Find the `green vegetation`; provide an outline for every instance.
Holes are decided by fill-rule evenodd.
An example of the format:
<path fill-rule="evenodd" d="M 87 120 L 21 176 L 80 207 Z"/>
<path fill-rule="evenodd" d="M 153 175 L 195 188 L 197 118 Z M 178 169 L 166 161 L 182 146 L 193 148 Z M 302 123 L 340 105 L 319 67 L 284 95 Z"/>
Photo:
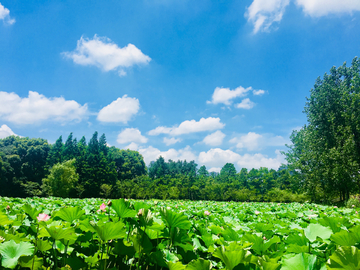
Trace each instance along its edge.
<path fill-rule="evenodd" d="M 331 269 L 359 269 L 360 265 L 360 217 L 356 208 L 348 209 L 312 204 L 248 203 L 197 201 L 127 201 L 123 199 L 109 201 L 106 205 L 102 199 L 75 199 L 39 198 L 16 199 L 2 197 L 0 201 L 0 243 L 1 269 L 179 269 L 222 269 L 226 270 L 237 269 L 277 270 L 298 269 L 320 270 Z"/>
<path fill-rule="evenodd" d="M 309 123 L 299 130 L 293 132 L 291 136 L 292 144 L 286 154 L 289 166 L 303 184 L 304 188 L 314 201 L 328 202 L 337 197 L 344 201 L 349 199 L 350 194 L 359 193 L 360 180 L 360 60 L 355 58 L 350 67 L 342 66 L 338 68 L 333 67 L 329 74 L 325 74 L 323 79 L 318 78 L 304 108 Z"/>
<path fill-rule="evenodd" d="M 232 163 L 226 163 L 219 173 L 209 173 L 204 166 L 197 168 L 197 164 L 193 161 L 165 161 L 161 156 L 146 168 L 143 158 L 138 152 L 129 150 L 121 150 L 117 148 L 107 146 L 104 133 L 99 139 L 96 131 L 87 145 L 84 136 L 78 143 L 71 133 L 64 144 L 61 136 L 52 146 L 42 139 L 33 139 L 11 136 L 0 140 L 1 173 L 0 182 L 0 196 L 24 197 L 29 196 L 51 196 L 80 198 L 89 197 L 148 199 L 172 199 L 246 201 L 305 202 L 308 198 L 304 192 L 291 171 L 285 167 L 276 170 L 264 168 L 248 170 L 244 168 L 238 173 Z"/>

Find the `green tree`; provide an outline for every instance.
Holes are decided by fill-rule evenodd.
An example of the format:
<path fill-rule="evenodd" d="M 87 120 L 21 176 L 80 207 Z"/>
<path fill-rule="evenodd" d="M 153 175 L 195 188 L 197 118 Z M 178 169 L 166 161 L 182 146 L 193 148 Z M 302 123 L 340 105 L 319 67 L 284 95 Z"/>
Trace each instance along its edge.
<path fill-rule="evenodd" d="M 318 78 L 307 100 L 304 111 L 307 116 L 308 124 L 298 131 L 294 131 L 290 138 L 292 142 L 286 155 L 289 167 L 297 171 L 313 200 L 329 200 L 337 195 L 343 200 L 347 200 L 352 192 L 358 192 L 360 185 L 360 91 L 360 74 L 359 70 L 360 62 L 356 57 L 352 62 L 351 68 L 344 65 L 338 68 L 332 67 L 329 74 L 324 74 L 323 79 Z"/>
<path fill-rule="evenodd" d="M 75 163 L 75 159 L 64 161 L 65 162 L 55 164 L 50 170 L 48 177 L 43 179 L 43 190 L 49 195 L 65 198 L 65 197 L 69 197 L 71 191 L 77 184 L 79 176 L 76 172 Z"/>

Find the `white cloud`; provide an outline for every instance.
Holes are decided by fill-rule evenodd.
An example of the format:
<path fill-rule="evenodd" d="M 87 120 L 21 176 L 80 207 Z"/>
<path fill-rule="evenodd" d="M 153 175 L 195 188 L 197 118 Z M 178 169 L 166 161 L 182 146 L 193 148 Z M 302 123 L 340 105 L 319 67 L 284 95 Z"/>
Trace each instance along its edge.
<path fill-rule="evenodd" d="M 133 116 L 138 112 L 140 107 L 139 100 L 135 98 L 131 98 L 126 95 L 125 95 L 121 98 L 119 98 L 108 105 L 101 109 L 97 117 L 98 120 L 104 122 L 116 122 L 127 123 L 131 118 Z"/>
<path fill-rule="evenodd" d="M 199 155 L 198 160 L 201 165 L 205 165 L 208 167 L 221 167 L 225 165 L 227 163 L 235 163 L 239 160 L 241 156 L 237 153 L 234 152 L 230 150 L 223 150 L 219 148 L 213 148 L 205 152 L 201 152 Z"/>
<path fill-rule="evenodd" d="M 87 66 L 95 66 L 103 70 L 103 71 L 118 70 L 119 76 L 125 76 L 126 72 L 122 69 L 136 65 L 150 63 L 151 58 L 143 53 L 134 45 L 129 43 L 128 45 L 122 48 L 119 47 L 109 39 L 105 37 L 98 37 L 96 34 L 93 39 L 84 38 L 82 37 L 78 40 L 76 49 L 71 52 L 64 52 L 63 55 L 68 58 L 72 59 L 77 64 Z"/>
<path fill-rule="evenodd" d="M 208 172 L 213 172 L 220 173 L 220 172 L 222 168 L 220 167 L 213 167 L 209 169 Z"/>
<path fill-rule="evenodd" d="M 7 125 L 3 124 L 0 128 L 0 139 L 7 138 L 5 137 L 12 136 L 12 135 L 19 136 L 13 132 Z"/>
<path fill-rule="evenodd" d="M 137 144 L 133 142 L 131 143 L 127 146 L 124 147 L 124 149 L 129 149 L 130 150 L 137 151 L 139 147 L 138 144 Z"/>
<path fill-rule="evenodd" d="M 259 150 L 266 147 L 271 146 L 285 146 L 285 144 L 289 142 L 281 136 L 275 136 L 271 134 L 258 134 L 254 132 L 249 132 L 249 133 L 241 136 L 232 138 L 232 139 L 228 142 L 236 144 L 237 149 L 241 149 L 245 148 L 249 151 Z"/>
<path fill-rule="evenodd" d="M 263 90 L 253 90 L 253 95 L 258 95 L 259 96 L 264 94 L 266 92 Z"/>
<path fill-rule="evenodd" d="M 268 31 L 272 25 L 276 22 L 280 22 L 284 13 L 285 9 L 289 4 L 291 0 L 254 0 L 250 6 L 249 6 L 245 15 L 248 19 L 254 26 L 253 32 L 256 33 L 259 31 Z M 310 0 L 308 1 L 314 1 Z"/>
<path fill-rule="evenodd" d="M 240 168 L 245 168 L 249 169 L 256 168 L 265 167 L 274 169 L 278 169 L 282 163 L 285 163 L 285 159 L 278 150 L 275 151 L 276 157 L 274 158 L 269 158 L 268 156 L 258 153 L 252 155 L 248 154 L 240 155 L 230 150 L 223 150 L 219 148 L 215 148 L 205 152 L 200 152 L 198 160 L 200 164 L 198 165 L 204 165 L 208 167 L 214 168 L 214 171 L 218 171 L 215 169 L 221 168 L 227 163 L 232 163 L 236 165 Z"/>
<path fill-rule="evenodd" d="M 245 148 L 250 151 L 257 150 L 259 147 L 259 141 L 262 137 L 262 135 L 253 132 L 249 132 L 248 134 L 241 136 L 238 138 L 236 137 L 230 140 L 231 143 L 236 143 L 236 147 L 240 149 Z"/>
<path fill-rule="evenodd" d="M 5 8 L 0 2 L 0 20 L 3 20 L 5 24 L 10 24 L 10 25 L 14 23 L 15 23 L 15 19 L 11 19 L 9 13 L 10 15 L 10 13 L 9 9 Z"/>
<path fill-rule="evenodd" d="M 255 105 L 255 103 L 253 102 L 248 98 L 244 99 L 241 102 L 241 103 L 236 104 L 235 107 L 237 108 L 246 109 L 250 109 L 254 107 Z"/>
<path fill-rule="evenodd" d="M 340 0 L 342 1 L 336 0 L 296 0 L 296 4 L 302 8 L 304 13 L 311 16 L 316 17 L 322 16 L 330 14 L 341 13 L 350 13 L 356 11 L 360 11 L 360 0 Z"/>
<path fill-rule="evenodd" d="M 210 117 L 208 118 L 202 118 L 198 121 L 192 120 L 187 120 L 183 122 L 177 127 L 172 127 L 172 128 L 160 126 L 148 132 L 149 136 L 150 135 L 169 134 L 174 136 L 179 135 L 192 133 L 196 132 L 209 131 L 222 128 L 226 125 L 220 122 L 220 118 L 216 118 Z"/>
<path fill-rule="evenodd" d="M 168 146 L 174 144 L 178 142 L 179 142 L 183 141 L 179 138 L 173 138 L 175 137 L 170 138 L 164 137 L 163 142 Z"/>
<path fill-rule="evenodd" d="M 119 144 L 123 144 L 131 142 L 134 143 L 147 143 L 148 139 L 145 136 L 141 135 L 141 133 L 138 129 L 134 128 L 127 128 L 118 134 L 117 141 Z"/>
<path fill-rule="evenodd" d="M 86 117 L 88 113 L 88 109 L 87 104 L 82 106 L 74 100 L 66 100 L 62 97 L 48 98 L 36 92 L 30 91 L 28 97 L 24 98 L 19 97 L 18 95 L 14 93 L 0 92 L 0 118 L 16 124 L 33 124 L 48 120 L 63 122 L 74 121 L 79 121 Z"/>
<path fill-rule="evenodd" d="M 203 140 L 203 144 L 204 143 L 211 146 L 218 146 L 222 144 L 223 140 L 224 139 L 226 135 L 222 132 L 219 130 L 211 134 L 206 136 Z"/>
<path fill-rule="evenodd" d="M 189 161 L 196 160 L 196 156 L 192 151 L 192 150 L 189 145 L 182 149 L 176 150 L 172 148 L 166 151 L 161 151 L 158 149 L 151 146 L 150 146 L 146 148 L 142 148 L 138 149 L 139 153 L 143 155 L 146 164 L 148 164 L 152 161 L 156 161 L 161 155 L 166 161 L 170 159 L 175 161 L 180 160 L 185 160 Z"/>
<path fill-rule="evenodd" d="M 257 169 L 261 167 L 265 167 L 271 169 L 277 169 L 282 165 L 280 164 L 286 163 L 284 156 L 282 155 L 281 154 L 279 150 L 275 150 L 276 157 L 274 158 L 270 158 L 267 156 L 259 153 L 252 155 L 249 154 L 245 154 L 238 160 L 237 165 L 241 168 L 245 168 L 250 169 L 255 168 Z"/>
<path fill-rule="evenodd" d="M 207 101 L 208 104 L 217 104 L 222 103 L 226 105 L 231 105 L 233 99 L 237 97 L 242 97 L 246 95 L 248 91 L 249 91 L 253 88 L 250 87 L 246 88 L 244 88 L 240 86 L 233 90 L 230 90 L 230 88 L 224 88 L 216 87 L 212 96 L 212 100 L 211 101 Z"/>

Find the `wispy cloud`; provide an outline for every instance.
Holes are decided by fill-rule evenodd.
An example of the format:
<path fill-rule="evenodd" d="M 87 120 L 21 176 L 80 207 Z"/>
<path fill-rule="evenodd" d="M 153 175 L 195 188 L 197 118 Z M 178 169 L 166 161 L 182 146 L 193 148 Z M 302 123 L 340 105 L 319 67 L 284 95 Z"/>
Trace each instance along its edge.
<path fill-rule="evenodd" d="M 250 23 L 252 23 L 254 27 L 253 32 L 256 33 L 260 31 L 268 31 L 273 24 L 281 21 L 286 8 L 289 4 L 291 0 L 254 0 L 250 6 L 249 6 L 245 15 Z"/>
<path fill-rule="evenodd" d="M 3 20 L 4 23 L 10 25 L 15 23 L 15 19 L 14 19 L 10 17 L 10 13 L 9 9 L 5 8 L 0 2 L 0 20 Z"/>

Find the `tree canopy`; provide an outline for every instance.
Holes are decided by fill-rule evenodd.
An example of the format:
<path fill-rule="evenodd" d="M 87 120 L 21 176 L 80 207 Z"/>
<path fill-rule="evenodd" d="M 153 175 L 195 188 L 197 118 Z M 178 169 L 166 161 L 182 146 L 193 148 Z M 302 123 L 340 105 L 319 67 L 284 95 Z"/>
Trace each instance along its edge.
<path fill-rule="evenodd" d="M 360 64 L 359 58 L 354 58 L 350 67 L 346 67 L 346 63 L 337 68 L 332 67 L 329 74 L 325 73 L 321 80 L 320 76 L 316 81 L 314 87 L 310 92 L 310 96 L 307 100 L 304 111 L 307 117 L 307 124 L 300 129 L 293 132 L 290 138 L 292 142 L 286 155 L 290 167 L 295 170 L 297 176 L 314 200 L 329 200 L 337 196 L 346 201 L 352 192 L 358 192 L 360 185 L 360 76 L 359 68 Z"/>

